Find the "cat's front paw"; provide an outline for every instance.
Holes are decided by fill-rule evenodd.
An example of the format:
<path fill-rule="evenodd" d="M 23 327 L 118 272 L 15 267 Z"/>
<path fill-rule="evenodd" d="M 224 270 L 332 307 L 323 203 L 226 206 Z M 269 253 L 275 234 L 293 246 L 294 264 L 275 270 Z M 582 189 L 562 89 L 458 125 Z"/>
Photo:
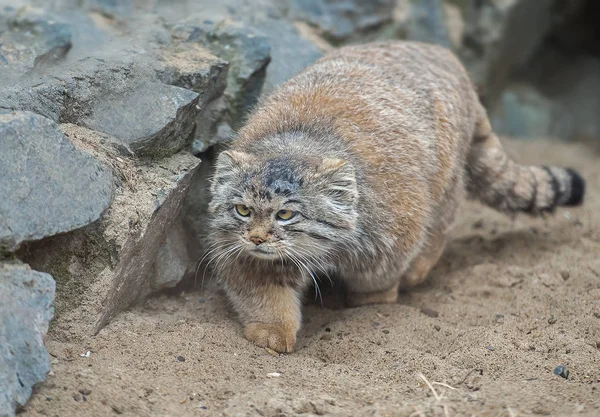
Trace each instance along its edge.
<path fill-rule="evenodd" d="M 250 323 L 245 326 L 244 333 L 245 338 L 253 342 L 260 347 L 267 347 L 281 353 L 293 353 L 296 340 L 296 333 L 295 329 L 279 324 Z"/>

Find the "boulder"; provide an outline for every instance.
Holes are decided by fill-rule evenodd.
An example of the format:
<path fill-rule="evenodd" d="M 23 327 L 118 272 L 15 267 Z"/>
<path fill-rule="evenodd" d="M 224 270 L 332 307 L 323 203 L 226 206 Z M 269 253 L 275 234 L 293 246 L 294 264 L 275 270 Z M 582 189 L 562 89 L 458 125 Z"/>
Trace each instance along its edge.
<path fill-rule="evenodd" d="M 260 27 L 261 31 L 268 39 L 271 49 L 271 61 L 267 67 L 265 80 L 262 93 L 267 94 L 280 84 L 286 81 L 294 75 L 321 57 L 322 53 L 311 41 L 303 37 L 295 26 L 288 21 L 282 20 L 268 19 Z"/>
<path fill-rule="evenodd" d="M 265 80 L 266 68 L 271 59 L 271 48 L 267 37 L 261 34 L 260 31 L 242 22 L 229 19 L 223 14 L 214 15 L 209 18 L 203 13 L 198 13 L 187 18 L 177 24 L 173 30 L 173 35 L 175 39 L 187 42 L 196 42 L 206 46 L 216 55 L 230 63 L 229 68 L 225 93 L 232 121 L 241 120 L 244 113 L 248 111 L 257 101 L 260 94 Z"/>
<path fill-rule="evenodd" d="M 451 9 L 456 6 L 447 3 L 442 0 L 402 0 L 397 3 L 394 15 L 397 26 L 396 30 L 399 36 L 405 39 L 436 44 L 444 46 L 449 48 L 454 46 L 452 41 L 450 19 Z"/>
<path fill-rule="evenodd" d="M 72 330 L 71 321 L 77 321 L 77 328 L 85 334 L 97 332 L 119 312 L 151 293 L 172 285 L 183 277 L 182 271 L 189 268 L 186 247 L 175 233 L 183 199 L 187 193 L 192 176 L 201 162 L 186 151 L 153 160 L 139 160 L 132 156 L 123 154 L 107 135 L 72 124 L 60 126 L 72 142 L 92 153 L 94 158 L 110 166 L 118 182 L 113 202 L 97 222 L 81 229 L 24 245 L 16 255 L 36 269 L 50 272 L 56 279 L 58 289 L 56 303 L 57 314 L 62 318 L 54 329 L 68 337 Z"/>
<path fill-rule="evenodd" d="M 534 88 L 527 84 L 515 84 L 510 86 L 502 94 L 499 102 L 494 108 L 490 115 L 493 128 L 497 134 L 528 139 L 552 136 L 556 131 L 561 118 L 560 107 Z"/>
<path fill-rule="evenodd" d="M 200 96 L 192 91 L 182 88 L 159 83 L 142 83 L 134 90 L 124 95 L 108 95 L 91 106 L 90 111 L 78 120 L 79 124 L 100 132 L 106 133 L 138 155 L 170 155 L 175 153 L 191 142 L 194 130 L 196 117 L 199 112 L 198 101 Z"/>
<path fill-rule="evenodd" d="M 495 0 L 482 2 L 462 2 L 461 12 L 465 23 L 463 41 L 463 45 L 458 52 L 468 67 L 476 84 L 485 98 L 486 104 L 495 102 L 515 71 L 521 68 L 532 56 L 543 41 L 553 23 L 553 6 L 556 0 Z"/>
<path fill-rule="evenodd" d="M 0 69 L 8 79 L 12 79 L 11 75 L 18 76 L 35 69 L 41 69 L 46 66 L 56 63 L 65 57 L 72 45 L 71 40 L 72 35 L 67 24 L 63 22 L 56 16 L 42 9 L 26 6 L 18 8 L 0 5 Z"/>
<path fill-rule="evenodd" d="M 304 21 L 319 29 L 324 37 L 337 44 L 354 39 L 380 28 L 384 25 L 392 22 L 393 12 L 396 5 L 396 0 L 374 0 L 370 1 L 350 0 L 290 0 L 289 19 Z"/>
<path fill-rule="evenodd" d="M 10 87 L 0 91 L 0 108 L 12 110 L 28 110 L 42 114 L 57 122 L 78 124 L 107 134 L 119 144 L 139 155 L 169 155 L 175 153 L 192 142 L 195 122 L 202 109 L 199 105 L 200 94 L 191 90 L 158 82 L 157 73 L 169 81 L 184 84 L 186 75 L 189 81 L 193 74 L 176 73 L 174 69 L 157 60 L 153 61 L 149 55 L 126 55 L 121 57 L 89 58 L 79 60 L 55 72 L 29 77 Z M 198 77 L 196 89 L 202 90 L 202 80 L 207 84 L 202 94 L 208 99 L 219 95 L 223 88 L 224 76 L 220 77 L 224 62 L 209 62 L 204 66 L 198 66 L 195 71 Z M 199 74 L 203 72 L 207 74 L 203 79 Z"/>
<path fill-rule="evenodd" d="M 174 43 L 171 47 L 163 49 L 159 54 L 160 66 L 158 70 L 159 78 L 163 83 L 173 85 L 193 91 L 200 95 L 199 104 L 203 107 L 207 103 L 221 96 L 227 85 L 227 77 L 229 65 L 226 61 L 214 55 L 206 48 L 196 43 L 188 42 Z"/>
<path fill-rule="evenodd" d="M 0 266 L 0 417 L 13 417 L 17 409 L 25 405 L 32 393 L 32 388 L 37 384 L 44 381 L 50 369 L 49 356 L 44 346 L 43 340 L 54 314 L 53 303 L 55 291 L 55 283 L 52 277 L 48 274 L 31 270 L 27 265 L 3 262 Z"/>
<path fill-rule="evenodd" d="M 88 154 L 77 149 L 62 133 L 57 124 L 42 116 L 27 112 L 0 114 L 0 179 L 0 194 L 4 196 L 0 201 L 0 250 L 15 251 L 23 242 L 40 239 L 79 228 L 96 221 L 111 203 L 114 189 L 112 172 Z"/>

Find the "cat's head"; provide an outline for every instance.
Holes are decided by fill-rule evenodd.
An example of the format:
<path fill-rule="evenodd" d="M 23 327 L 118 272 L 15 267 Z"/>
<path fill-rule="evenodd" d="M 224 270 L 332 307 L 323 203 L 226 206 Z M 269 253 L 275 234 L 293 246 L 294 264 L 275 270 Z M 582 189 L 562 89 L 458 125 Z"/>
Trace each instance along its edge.
<path fill-rule="evenodd" d="M 293 155 L 260 156 L 232 150 L 220 153 L 211 186 L 212 200 L 209 207 L 212 218 L 213 249 L 224 256 L 247 256 L 270 260 L 284 260 L 301 263 L 331 255 L 331 251 L 343 244 L 349 244 L 348 239 L 356 228 L 357 215 L 356 208 L 358 196 L 355 174 L 352 164 L 342 159 Z"/>

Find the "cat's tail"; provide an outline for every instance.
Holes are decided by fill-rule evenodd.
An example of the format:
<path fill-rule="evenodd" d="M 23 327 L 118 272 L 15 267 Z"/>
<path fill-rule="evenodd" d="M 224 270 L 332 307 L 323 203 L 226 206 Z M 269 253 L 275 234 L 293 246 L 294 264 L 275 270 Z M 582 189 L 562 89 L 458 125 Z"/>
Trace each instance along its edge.
<path fill-rule="evenodd" d="M 487 117 L 481 119 L 469 151 L 466 168 L 467 174 L 467 189 L 471 197 L 475 197 L 490 207 L 506 213 L 523 212 L 534 215 L 538 215 L 552 211 L 558 206 L 576 206 L 582 204 L 585 192 L 585 182 L 581 176 L 573 170 L 568 168 L 520 165 L 513 161 L 505 152 L 498 138 L 492 131 Z"/>

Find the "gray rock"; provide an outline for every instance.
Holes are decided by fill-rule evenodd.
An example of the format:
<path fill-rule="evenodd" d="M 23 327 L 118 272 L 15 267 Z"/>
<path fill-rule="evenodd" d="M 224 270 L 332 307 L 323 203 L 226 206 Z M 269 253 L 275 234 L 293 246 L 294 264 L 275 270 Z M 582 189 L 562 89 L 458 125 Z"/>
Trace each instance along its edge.
<path fill-rule="evenodd" d="M 91 109 L 91 113 L 78 120 L 79 124 L 110 135 L 139 155 L 170 155 L 175 153 L 191 142 L 197 114 L 199 109 L 197 106 L 199 97 L 197 93 L 179 87 L 156 83 L 142 84 L 136 89 L 128 94 L 119 96 L 109 96 L 95 104 Z"/>
<path fill-rule="evenodd" d="M 55 289 L 55 283 L 51 275 L 31 270 L 26 265 L 18 264 L 0 263 L 0 417 L 13 417 L 16 409 L 25 405 L 29 398 L 35 385 L 44 381 L 50 369 L 49 356 L 42 342 L 54 314 L 53 304 Z"/>
<path fill-rule="evenodd" d="M 28 110 L 45 116 L 58 123 L 78 123 L 84 117 L 91 115 L 94 107 L 104 100 L 130 94 L 139 88 L 143 82 L 154 81 L 154 69 L 147 54 L 124 53 L 117 56 L 105 56 L 87 57 L 57 68 L 52 69 L 42 74 L 32 74 L 9 87 L 0 90 L 0 108 L 12 110 Z"/>
<path fill-rule="evenodd" d="M 447 13 L 447 4 L 442 0 L 414 0 L 400 2 L 397 12 L 398 30 L 402 38 L 410 40 L 433 43 L 447 47 L 452 46 Z"/>
<path fill-rule="evenodd" d="M 14 251 L 22 242 L 38 239 L 79 228 L 97 220 L 111 202 L 113 193 L 113 178 L 110 171 L 89 155 L 75 148 L 52 121 L 41 116 L 26 112 L 0 115 L 0 178 L 0 194 L 4 196 L 0 201 L 0 250 Z"/>
<path fill-rule="evenodd" d="M 554 0 L 513 0 L 509 1 L 462 2 L 462 12 L 465 24 L 463 46 L 459 52 L 468 67 L 486 102 L 491 103 L 496 100 L 514 72 L 525 64 L 541 44 L 552 24 Z M 532 24 L 531 16 L 535 16 L 535 24 Z"/>
<path fill-rule="evenodd" d="M 229 126 L 224 120 L 228 115 L 228 106 L 224 99 L 223 94 L 227 85 L 227 76 L 229 68 L 229 63 L 213 55 L 199 44 L 191 42 L 183 42 L 165 50 L 161 56 L 161 61 L 164 66 L 159 72 L 161 80 L 166 83 L 179 86 L 197 92 L 200 96 L 198 104 L 200 109 L 196 119 L 196 131 L 192 146 L 192 152 L 196 154 L 204 152 L 210 145 L 224 141 L 222 137 L 218 135 L 219 124 Z"/>
<path fill-rule="evenodd" d="M 392 21 L 393 11 L 396 5 L 396 0 L 373 0 L 369 1 L 353 0 L 290 0 L 289 18 L 301 20 L 319 28 L 324 36 L 336 43 L 342 42 L 378 28 Z"/>
<path fill-rule="evenodd" d="M 200 102 L 202 106 L 220 96 L 227 86 L 227 75 L 229 67 L 228 63 L 212 54 L 204 47 L 196 43 L 183 42 L 164 49 L 159 56 L 162 67 L 157 70 L 160 80 L 164 83 L 173 85 L 193 91 L 200 95 Z"/>
<path fill-rule="evenodd" d="M 216 144 L 228 142 L 235 138 L 235 133 L 228 122 L 225 120 L 229 119 L 228 106 L 224 97 L 221 97 L 208 104 L 197 120 L 196 136 L 192 144 L 192 153 L 196 155 L 206 151 L 210 147 Z"/>
<path fill-rule="evenodd" d="M 54 72 L 27 78 L 13 86 L 0 91 L 0 108 L 15 110 L 27 110 L 42 114 L 57 122 L 78 124 L 108 134 L 120 144 L 140 155 L 167 155 L 175 153 L 191 142 L 195 119 L 202 109 L 198 107 L 199 94 L 186 89 L 157 82 L 156 70 L 161 69 L 165 75 L 165 67 L 148 55 L 130 55 L 120 57 L 94 58 L 82 59 Z M 218 86 L 211 90 L 213 95 L 218 94 Z M 211 70 L 209 66 L 197 70 Z"/>
<path fill-rule="evenodd" d="M 119 261 L 115 268 L 110 271 L 105 271 L 105 275 L 102 279 L 112 283 L 101 304 L 101 311 L 95 326 L 95 332 L 100 331 L 117 314 L 151 293 L 158 290 L 171 287 L 183 279 L 185 271 L 190 268 L 190 259 L 187 253 L 187 242 L 185 232 L 182 228 L 179 216 L 184 199 L 188 192 L 193 175 L 199 165 L 200 160 L 185 153 L 179 153 L 162 162 L 158 168 L 170 167 L 171 172 L 178 172 L 169 176 L 167 184 L 155 192 L 155 209 L 137 228 L 144 231 L 130 236 L 116 249 L 119 254 Z M 123 223 L 121 218 L 107 219 L 108 227 L 116 232 L 113 225 Z"/>
<path fill-rule="evenodd" d="M 105 16 L 112 18 L 129 16 L 134 11 L 134 0 L 83 0 L 81 5 L 91 11 L 99 12 Z"/>
<path fill-rule="evenodd" d="M 586 139 L 594 140 L 600 136 L 600 120 L 597 115 L 600 107 L 600 59 L 592 57 L 573 57 L 571 54 L 545 50 L 540 54 L 535 56 L 525 72 L 524 81 L 519 84 L 511 84 L 503 91 L 499 104 L 492 109 L 491 113 L 493 125 L 500 133 L 522 138 L 553 137 L 567 140 Z"/>
<path fill-rule="evenodd" d="M 278 85 L 286 81 L 294 75 L 321 57 L 321 53 L 313 43 L 302 37 L 292 23 L 282 20 L 268 19 L 260 27 L 261 32 L 267 37 L 271 46 L 271 61 L 267 68 L 265 83 L 263 89 L 263 94 L 267 94 L 271 91 Z"/>
<path fill-rule="evenodd" d="M 263 35 L 256 29 L 241 22 L 228 19 L 227 15 L 221 14 L 210 16 L 202 13 L 191 16 L 176 25 L 173 31 L 173 36 L 177 39 L 189 42 L 197 42 L 208 47 L 214 54 L 229 62 L 229 70 L 227 80 L 227 87 L 225 91 L 232 120 L 236 121 L 241 119 L 243 114 L 255 104 L 261 92 L 265 79 L 266 68 L 271 59 L 270 54 L 271 48 L 267 37 Z"/>
<path fill-rule="evenodd" d="M 491 113 L 491 121 L 495 132 L 499 134 L 514 137 L 531 139 L 542 137 L 547 137 L 552 134 L 556 124 L 561 117 L 560 108 L 548 98 L 544 96 L 538 91 L 530 86 L 526 84 L 524 85 L 513 85 L 506 89 L 502 94 L 499 102 Z"/>
<path fill-rule="evenodd" d="M 19 76 L 23 73 L 35 69 L 39 69 L 58 62 L 67 54 L 71 47 L 71 33 L 67 25 L 61 21 L 55 16 L 43 10 L 30 7 L 15 8 L 10 6 L 0 6 L 0 69 L 4 74 L 11 73 Z"/>
<path fill-rule="evenodd" d="M 74 143 L 85 143 L 93 149 L 95 158 L 111 166 L 118 181 L 112 204 L 97 222 L 80 229 L 24 245 L 16 255 L 37 270 L 47 271 L 53 275 L 59 284 L 55 306 L 61 318 L 54 327 L 56 334 L 68 337 L 83 337 L 99 330 L 121 311 L 151 293 L 181 280 L 183 271 L 188 267 L 185 253 L 187 246 L 178 226 L 178 216 L 192 177 L 201 161 L 185 152 L 154 160 L 136 158 L 118 152 L 107 136 L 73 124 L 66 124 L 61 127 Z M 77 332 L 68 324 L 78 321 Z"/>

